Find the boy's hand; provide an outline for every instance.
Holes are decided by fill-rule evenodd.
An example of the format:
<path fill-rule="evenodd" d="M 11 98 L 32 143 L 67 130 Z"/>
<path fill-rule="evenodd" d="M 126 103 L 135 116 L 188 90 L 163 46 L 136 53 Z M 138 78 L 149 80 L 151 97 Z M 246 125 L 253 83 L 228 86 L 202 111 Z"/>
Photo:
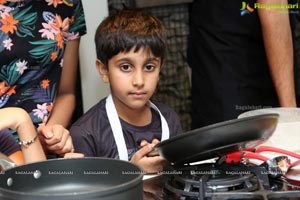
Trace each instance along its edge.
<path fill-rule="evenodd" d="M 151 143 L 151 144 L 155 145 L 159 143 L 160 141 L 157 139 L 153 139 Z M 142 140 L 140 146 L 142 147 L 148 144 L 149 144 L 146 140 Z"/>
<path fill-rule="evenodd" d="M 159 156 L 159 153 L 153 149 L 153 150 L 146 155 L 149 157 Z M 153 139 L 155 140 L 152 140 L 151 144 L 155 145 L 154 146 L 160 142 L 158 139 Z M 140 145 L 142 147 L 149 144 L 147 141 L 143 140 Z"/>
<path fill-rule="evenodd" d="M 131 161 L 139 166 L 147 173 L 154 173 L 161 172 L 166 164 L 168 163 L 165 159 L 160 156 L 148 157 L 147 154 L 154 150 L 154 148 L 155 144 L 159 143 L 159 140 L 155 139 L 154 139 L 151 144 L 145 141 L 142 141 L 141 144 L 141 149 L 138 150 L 133 156 L 131 160 Z"/>

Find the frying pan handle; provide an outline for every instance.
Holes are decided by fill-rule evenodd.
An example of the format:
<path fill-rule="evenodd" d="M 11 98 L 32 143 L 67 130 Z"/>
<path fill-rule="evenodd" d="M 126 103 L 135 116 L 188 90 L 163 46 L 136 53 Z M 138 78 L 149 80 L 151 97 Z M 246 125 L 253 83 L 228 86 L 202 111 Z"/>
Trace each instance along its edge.
<path fill-rule="evenodd" d="M 276 147 L 266 146 L 261 146 L 259 147 L 255 149 L 254 148 L 254 152 L 258 153 L 263 152 L 274 152 L 284 154 L 295 158 L 300 159 L 300 155 L 296 153 L 282 149 Z"/>
<path fill-rule="evenodd" d="M 153 150 L 146 155 L 149 157 L 151 157 L 160 156 L 159 152 L 157 152 L 159 151 L 155 149 Z"/>

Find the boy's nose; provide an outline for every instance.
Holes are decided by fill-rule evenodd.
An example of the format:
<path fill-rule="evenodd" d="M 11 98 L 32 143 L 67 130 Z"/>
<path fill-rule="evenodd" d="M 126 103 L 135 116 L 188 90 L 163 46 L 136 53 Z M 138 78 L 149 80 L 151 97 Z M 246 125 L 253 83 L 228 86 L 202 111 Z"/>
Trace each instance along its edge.
<path fill-rule="evenodd" d="M 144 85 L 144 77 L 143 73 L 144 72 L 138 71 L 134 74 L 133 79 L 133 85 L 135 86 L 139 86 L 139 87 Z"/>

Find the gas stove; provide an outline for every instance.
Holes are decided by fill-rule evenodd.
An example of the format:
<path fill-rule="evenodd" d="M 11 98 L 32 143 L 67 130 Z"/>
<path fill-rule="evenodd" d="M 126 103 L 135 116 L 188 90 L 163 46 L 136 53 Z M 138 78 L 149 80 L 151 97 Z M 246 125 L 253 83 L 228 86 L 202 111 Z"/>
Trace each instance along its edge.
<path fill-rule="evenodd" d="M 300 185 L 298 181 L 292 181 L 287 179 L 283 176 L 274 178 L 270 174 L 265 167 L 261 166 L 246 164 L 230 164 L 224 163 L 220 164 L 214 163 L 203 163 L 205 164 L 177 166 L 164 171 L 156 177 L 144 180 L 144 200 L 219 200 L 243 199 L 260 200 L 300 200 Z"/>
<path fill-rule="evenodd" d="M 265 141 L 269 139 L 276 128 L 279 114 L 265 114 L 240 119 L 236 119 L 223 122 L 192 130 L 180 135 L 158 143 L 155 148 L 160 155 L 174 165 L 157 176 L 144 181 L 144 200 L 231 200 L 236 199 L 240 200 L 244 199 L 259 200 L 300 200 L 300 154 L 288 151 L 270 146 L 261 146 Z M 292 175 L 289 173 L 293 171 Z"/>

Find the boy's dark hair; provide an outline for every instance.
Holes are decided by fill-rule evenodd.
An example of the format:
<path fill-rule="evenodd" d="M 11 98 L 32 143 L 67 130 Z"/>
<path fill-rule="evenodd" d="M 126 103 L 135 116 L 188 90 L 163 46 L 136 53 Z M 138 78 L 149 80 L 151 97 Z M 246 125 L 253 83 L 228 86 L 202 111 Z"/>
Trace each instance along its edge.
<path fill-rule="evenodd" d="M 166 48 L 166 33 L 164 28 L 162 24 L 155 16 L 140 9 L 133 9 L 125 8 L 106 18 L 101 22 L 96 31 L 95 37 L 95 41 L 97 57 L 107 68 L 108 66 L 108 60 L 114 56 L 121 52 L 128 52 L 134 47 L 134 51 L 137 52 L 141 48 L 145 48 L 145 50 L 150 50 L 155 57 L 160 57 L 163 62 Z"/>

